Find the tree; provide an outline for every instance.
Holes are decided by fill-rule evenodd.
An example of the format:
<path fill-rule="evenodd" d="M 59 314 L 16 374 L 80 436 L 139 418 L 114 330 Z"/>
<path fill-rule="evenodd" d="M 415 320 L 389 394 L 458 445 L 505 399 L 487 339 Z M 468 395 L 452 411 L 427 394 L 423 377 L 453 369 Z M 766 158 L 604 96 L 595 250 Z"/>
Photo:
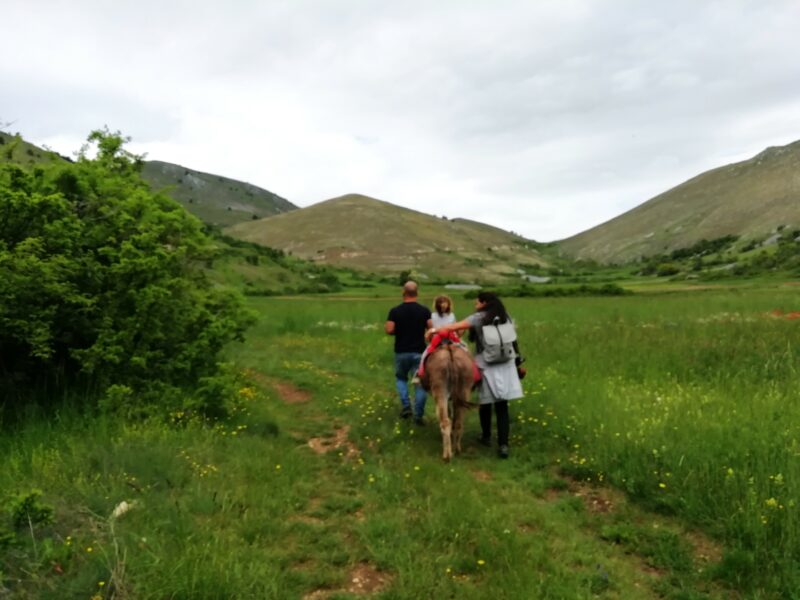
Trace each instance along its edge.
<path fill-rule="evenodd" d="M 105 130 L 92 132 L 76 163 L 55 162 L 28 170 L 9 164 L 0 165 L 0 393 L 7 398 L 40 385 L 64 387 L 80 379 L 103 388 L 116 383 L 144 392 L 159 385 L 191 385 L 215 372 L 218 354 L 226 343 L 241 336 L 250 319 L 238 296 L 214 289 L 200 267 L 213 256 L 213 247 L 200 222 L 166 196 L 153 193 L 139 175 L 142 159 L 124 150 L 125 137 Z M 93 146 L 97 150 L 94 159 L 86 156 Z"/>

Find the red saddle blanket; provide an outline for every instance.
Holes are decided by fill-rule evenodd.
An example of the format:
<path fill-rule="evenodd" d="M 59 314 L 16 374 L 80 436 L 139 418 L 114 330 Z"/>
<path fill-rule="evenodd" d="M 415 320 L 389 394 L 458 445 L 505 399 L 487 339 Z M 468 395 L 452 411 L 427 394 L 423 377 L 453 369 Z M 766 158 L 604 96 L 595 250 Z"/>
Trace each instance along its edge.
<path fill-rule="evenodd" d="M 417 373 L 418 377 L 423 378 L 425 374 L 425 363 L 428 357 L 432 353 L 445 341 L 450 343 L 463 345 L 459 336 L 454 332 L 435 333 L 424 353 L 423 359 Z M 473 359 L 472 364 L 474 384 L 477 384 L 481 379 L 481 373 Z"/>

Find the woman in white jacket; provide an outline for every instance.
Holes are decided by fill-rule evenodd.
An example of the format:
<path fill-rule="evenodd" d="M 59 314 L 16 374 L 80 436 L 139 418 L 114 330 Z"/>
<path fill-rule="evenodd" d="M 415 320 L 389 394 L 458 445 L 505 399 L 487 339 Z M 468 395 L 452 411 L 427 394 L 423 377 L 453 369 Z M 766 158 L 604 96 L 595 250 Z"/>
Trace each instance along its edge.
<path fill-rule="evenodd" d="M 524 397 L 517 369 L 517 363 L 514 359 L 499 363 L 488 363 L 483 356 L 482 338 L 481 333 L 483 326 L 488 324 L 513 322 L 507 312 L 501 300 L 493 292 L 479 292 L 475 304 L 476 312 L 463 320 L 435 327 L 434 333 L 441 332 L 469 330 L 470 340 L 476 343 L 475 359 L 482 376 L 479 398 L 479 413 L 482 432 L 480 443 L 491 446 L 491 426 L 493 405 L 497 423 L 497 433 L 498 453 L 501 458 L 509 458 L 510 419 L 508 401 Z"/>

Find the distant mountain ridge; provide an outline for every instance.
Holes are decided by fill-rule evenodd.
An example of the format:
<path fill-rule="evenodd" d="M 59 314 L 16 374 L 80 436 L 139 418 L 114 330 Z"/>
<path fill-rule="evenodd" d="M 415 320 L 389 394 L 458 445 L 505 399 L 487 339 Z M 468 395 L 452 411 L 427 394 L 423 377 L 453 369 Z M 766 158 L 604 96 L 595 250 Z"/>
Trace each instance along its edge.
<path fill-rule="evenodd" d="M 180 165 L 159 161 L 146 161 L 141 176 L 157 191 L 163 191 L 205 222 L 223 227 L 246 221 L 294 210 L 299 208 L 282 197 L 254 185 L 225 177 L 194 170 Z"/>
<path fill-rule="evenodd" d="M 398 274 L 405 269 L 413 271 L 422 277 L 447 278 L 454 281 L 484 281 L 519 280 L 527 266 L 548 264 L 532 242 L 509 232 L 484 224 L 468 220 L 440 218 L 358 194 L 349 194 L 312 205 L 302 209 L 255 221 L 244 222 L 226 229 L 226 233 L 238 238 L 276 248 L 313 261 L 383 274 Z"/>
<path fill-rule="evenodd" d="M 704 239 L 710 240 L 729 235 L 736 235 L 747 240 L 765 238 L 782 226 L 793 228 L 800 226 L 800 140 L 784 146 L 770 147 L 750 159 L 707 171 L 600 225 L 558 242 L 558 247 L 563 254 L 576 259 L 590 259 L 606 263 L 627 261 L 688 247 Z"/>
<path fill-rule="evenodd" d="M 297 209 L 295 205 L 279 195 L 251 184 L 218 175 L 201 172 L 179 165 L 156 160 L 143 162 L 142 177 L 156 191 L 164 192 L 204 222 L 221 227 Z M 72 160 L 54 152 L 36 146 L 19 137 L 0 131 L 0 159 L 28 167 L 50 160 Z"/>
<path fill-rule="evenodd" d="M 506 231 L 470 220 L 439 218 L 357 194 L 332 199 L 301 209 L 274 193 L 240 181 L 160 161 L 144 162 L 142 175 L 154 190 L 166 193 L 206 223 L 224 227 L 236 237 L 280 249 L 314 261 L 383 274 L 411 270 L 433 277 L 448 277 L 459 280 L 503 281 L 518 278 L 527 271 L 550 266 L 549 251 L 555 247 L 563 258 L 596 260 L 601 263 L 621 263 L 691 247 L 699 242 L 734 235 L 744 239 L 763 240 L 781 229 L 800 229 L 800 140 L 785 146 L 770 147 L 750 159 L 704 172 L 613 219 L 569 238 L 548 245 L 545 257 L 537 250 L 543 246 Z M 30 167 L 46 161 L 70 159 L 0 131 L 0 159 Z"/>

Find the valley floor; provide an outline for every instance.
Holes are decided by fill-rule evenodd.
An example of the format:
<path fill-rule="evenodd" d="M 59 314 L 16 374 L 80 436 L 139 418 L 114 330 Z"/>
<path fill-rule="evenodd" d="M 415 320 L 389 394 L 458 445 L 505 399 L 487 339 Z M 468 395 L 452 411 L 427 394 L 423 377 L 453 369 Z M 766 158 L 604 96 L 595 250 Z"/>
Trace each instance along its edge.
<path fill-rule="evenodd" d="M 0 487 L 7 492 L 6 504 L 38 487 L 41 502 L 55 508 L 53 523 L 20 528 L 0 556 L 0 598 L 295 598 L 307 600 L 346 598 L 621 598 L 780 597 L 782 574 L 750 588 L 736 579 L 749 565 L 744 549 L 732 554 L 723 530 L 691 509 L 693 476 L 704 467 L 685 444 L 680 459 L 655 432 L 675 417 L 663 409 L 689 388 L 710 416 L 717 400 L 709 390 L 690 387 L 685 347 L 704 347 L 706 360 L 738 361 L 738 371 L 750 368 L 734 341 L 747 333 L 776 338 L 767 355 L 796 335 L 789 322 L 766 316 L 766 306 L 788 310 L 794 297 L 757 295 L 753 297 L 708 296 L 701 309 L 692 297 L 512 301 L 510 307 L 521 323 L 531 374 L 525 381 L 526 398 L 512 406 L 512 458 L 505 462 L 477 442 L 477 414 L 469 414 L 463 454 L 447 465 L 440 460 L 440 435 L 428 404 L 429 423 L 422 428 L 399 419 L 391 368 L 391 344 L 380 328 L 393 299 L 275 298 L 252 300 L 262 317 L 245 344 L 231 350 L 230 357 L 244 377 L 230 418 L 215 424 L 197 423 L 178 413 L 156 422 L 129 424 L 102 417 L 84 418 L 67 410 L 56 420 L 34 420 L 0 440 Z M 646 404 L 635 416 L 641 430 L 608 420 L 598 399 L 602 379 L 606 405 L 629 415 Z M 741 466 L 735 452 L 728 452 L 719 475 L 732 498 Z M 667 338 L 674 346 L 652 372 L 642 360 Z M 794 524 L 783 522 L 778 533 L 787 544 Z M 770 496 L 783 507 L 793 492 Z M 609 354 L 605 363 L 584 348 L 597 346 L 594 351 Z M 726 341 L 719 348 L 698 328 Z M 692 366 L 726 375 L 713 364 Z M 786 377 L 776 362 L 769 374 Z M 777 473 L 771 465 L 763 465 L 764 475 Z M 730 339 L 718 330 L 733 326 Z M 709 419 L 707 427 L 727 427 Z"/>

